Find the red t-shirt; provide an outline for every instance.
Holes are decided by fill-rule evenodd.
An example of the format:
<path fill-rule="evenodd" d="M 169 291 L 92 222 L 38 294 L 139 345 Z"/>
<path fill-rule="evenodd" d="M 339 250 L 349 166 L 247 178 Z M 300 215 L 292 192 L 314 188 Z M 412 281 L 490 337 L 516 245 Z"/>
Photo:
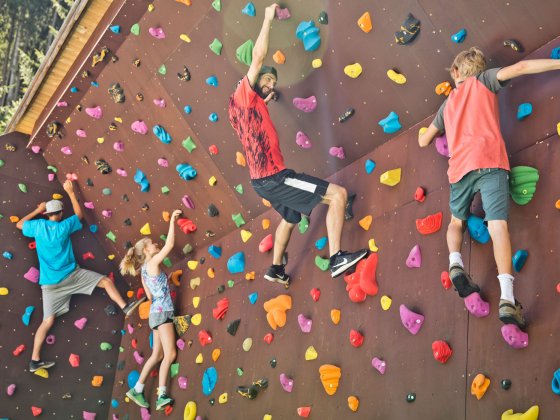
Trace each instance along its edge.
<path fill-rule="evenodd" d="M 257 179 L 273 175 L 285 169 L 283 158 L 279 145 L 278 135 L 269 114 L 267 105 L 251 86 L 246 75 L 239 83 L 235 92 L 231 95 L 229 103 L 229 113 L 230 123 L 238 135 L 243 146 L 250 174 L 251 179 Z"/>

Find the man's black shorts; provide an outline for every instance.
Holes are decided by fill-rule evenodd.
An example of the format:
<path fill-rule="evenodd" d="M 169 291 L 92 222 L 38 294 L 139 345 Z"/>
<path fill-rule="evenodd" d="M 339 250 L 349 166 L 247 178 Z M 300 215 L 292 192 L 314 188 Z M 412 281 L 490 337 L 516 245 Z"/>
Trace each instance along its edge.
<path fill-rule="evenodd" d="M 287 222 L 295 224 L 301 220 L 301 213 L 309 216 L 313 208 L 322 201 L 329 185 L 327 181 L 302 173 L 298 173 L 289 169 L 285 169 L 278 173 L 264 178 L 250 180 L 251 184 L 258 195 L 270 202 L 272 206 Z"/>

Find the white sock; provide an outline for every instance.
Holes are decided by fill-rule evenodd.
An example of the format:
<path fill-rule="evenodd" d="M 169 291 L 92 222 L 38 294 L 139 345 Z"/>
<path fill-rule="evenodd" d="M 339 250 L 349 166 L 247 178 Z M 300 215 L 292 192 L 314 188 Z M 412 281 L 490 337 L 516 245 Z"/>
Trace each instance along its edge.
<path fill-rule="evenodd" d="M 161 386 L 159 387 L 158 388 L 157 393 L 158 397 L 162 395 L 162 394 L 166 394 L 167 389 L 166 386 Z"/>
<path fill-rule="evenodd" d="M 501 294 L 500 300 L 501 299 L 507 300 L 513 304 L 515 304 L 515 300 L 513 292 L 513 285 L 514 277 L 510 274 L 500 274 L 497 276 L 500 284 Z"/>
<path fill-rule="evenodd" d="M 144 389 L 144 384 L 137 382 L 135 386 L 134 385 L 134 390 L 138 393 L 142 393 Z"/>
<path fill-rule="evenodd" d="M 454 265 L 460 265 L 462 269 L 464 266 L 460 252 L 451 252 L 449 255 L 449 257 L 450 267 Z"/>

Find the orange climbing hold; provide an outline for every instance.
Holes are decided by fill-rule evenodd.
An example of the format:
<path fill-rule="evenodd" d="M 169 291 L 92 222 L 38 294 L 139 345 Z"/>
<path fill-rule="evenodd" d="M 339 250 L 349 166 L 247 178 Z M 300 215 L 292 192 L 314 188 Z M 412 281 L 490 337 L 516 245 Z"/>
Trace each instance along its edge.
<path fill-rule="evenodd" d="M 338 325 L 340 321 L 341 317 L 341 311 L 338 309 L 333 309 L 330 311 L 331 321 L 332 321 L 334 325 Z"/>
<path fill-rule="evenodd" d="M 268 208 L 272 207 L 271 203 L 267 200 L 263 198 L 262 201 L 262 202 L 265 207 L 270 207 Z"/>
<path fill-rule="evenodd" d="M 237 151 L 236 154 L 236 163 L 240 166 L 245 167 L 246 165 L 246 161 L 244 156 L 241 152 Z"/>
<path fill-rule="evenodd" d="M 478 374 L 474 379 L 471 385 L 471 394 L 476 396 L 477 400 L 479 400 L 483 397 L 487 390 L 490 384 L 490 379 L 483 374 Z"/>
<path fill-rule="evenodd" d="M 213 268 L 209 268 L 207 271 L 207 273 L 208 277 L 213 279 L 214 277 L 215 279 L 215 270 Z"/>
<path fill-rule="evenodd" d="M 365 230 L 368 231 L 371 225 L 373 219 L 371 215 L 367 215 L 369 216 L 366 216 L 359 221 L 359 225 Z"/>
<path fill-rule="evenodd" d="M 138 314 L 140 319 L 145 320 L 149 318 L 149 315 L 151 303 L 148 299 L 139 305 L 138 310 Z"/>
<path fill-rule="evenodd" d="M 265 219 L 262 220 L 262 226 L 263 230 L 267 230 L 270 226 L 270 220 L 265 218 Z"/>
<path fill-rule="evenodd" d="M 191 0 L 177 0 L 175 1 L 183 4 L 187 6 L 191 6 Z"/>
<path fill-rule="evenodd" d="M 292 308 L 292 300 L 291 296 L 287 295 L 280 295 L 275 298 L 269 300 L 265 302 L 263 306 L 267 314 L 266 318 L 271 328 L 275 330 L 280 327 L 283 327 L 286 323 L 286 311 Z"/>
<path fill-rule="evenodd" d="M 324 364 L 319 368 L 320 378 L 324 388 L 327 394 L 331 396 L 336 393 L 341 375 L 341 369 L 337 366 L 328 364 Z"/>
<path fill-rule="evenodd" d="M 212 351 L 212 359 L 215 363 L 218 360 L 221 354 L 221 349 L 219 348 L 217 348 Z"/>
<path fill-rule="evenodd" d="M 440 95 L 445 94 L 443 95 L 447 96 L 451 93 L 452 87 L 450 83 L 446 81 L 438 84 L 435 89 L 436 94 Z"/>
<path fill-rule="evenodd" d="M 250 272 L 247 272 L 245 275 L 245 279 L 249 281 L 250 281 L 254 280 L 256 275 L 254 270 Z"/>
<path fill-rule="evenodd" d="M 286 58 L 284 54 L 279 50 L 278 50 L 274 53 L 273 58 L 274 62 L 277 64 L 284 64 L 286 60 Z"/>
<path fill-rule="evenodd" d="M 416 227 L 419 233 L 426 235 L 434 233 L 440 230 L 442 222 L 442 212 L 438 212 L 438 213 L 430 215 L 422 219 L 416 219 Z"/>
<path fill-rule="evenodd" d="M 171 278 L 171 282 L 177 287 L 181 286 L 180 285 L 180 278 L 183 273 L 183 271 L 181 270 L 177 270 L 173 272 L 170 277 Z"/>
<path fill-rule="evenodd" d="M 358 398 L 354 396 L 350 396 L 349 398 L 348 396 L 348 405 L 351 411 L 355 412 L 358 410 L 359 404 L 359 400 Z"/>
<path fill-rule="evenodd" d="M 363 32 L 368 33 L 372 30 L 372 24 L 371 17 L 369 13 L 370 12 L 366 12 L 358 19 L 357 23 L 359 27 Z"/>
<path fill-rule="evenodd" d="M 167 211 L 163 211 L 162 213 L 162 217 L 165 222 L 169 222 L 170 220 L 170 213 Z"/>
<path fill-rule="evenodd" d="M 560 210 L 560 200 L 557 200 L 555 204 L 555 208 Z"/>
<path fill-rule="evenodd" d="M 99 375 L 98 376 L 94 376 L 91 383 L 92 383 L 92 386 L 97 387 L 101 387 L 103 383 L 103 376 Z"/>
<path fill-rule="evenodd" d="M 15 223 L 19 222 L 20 218 L 16 216 L 10 216 L 9 219 L 11 223 Z"/>

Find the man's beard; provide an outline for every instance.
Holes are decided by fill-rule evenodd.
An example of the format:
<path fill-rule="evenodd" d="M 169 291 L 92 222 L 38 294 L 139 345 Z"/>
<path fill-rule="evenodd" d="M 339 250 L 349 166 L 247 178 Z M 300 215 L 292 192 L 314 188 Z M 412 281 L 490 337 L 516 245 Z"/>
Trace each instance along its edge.
<path fill-rule="evenodd" d="M 257 94 L 263 99 L 263 100 L 267 98 L 267 97 L 270 92 L 267 94 L 264 93 L 262 89 L 258 84 L 255 89 Z"/>

